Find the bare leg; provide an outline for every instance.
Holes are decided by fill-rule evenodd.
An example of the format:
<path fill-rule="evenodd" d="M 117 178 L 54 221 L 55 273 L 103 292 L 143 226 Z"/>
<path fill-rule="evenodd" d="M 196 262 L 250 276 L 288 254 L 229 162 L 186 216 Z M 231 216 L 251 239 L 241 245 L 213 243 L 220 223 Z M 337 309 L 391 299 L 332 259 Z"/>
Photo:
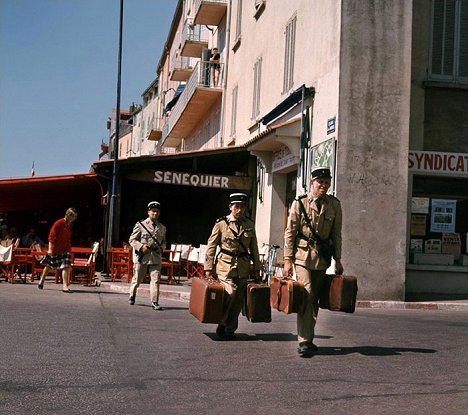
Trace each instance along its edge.
<path fill-rule="evenodd" d="M 63 290 L 65 290 L 65 291 L 69 289 L 70 275 L 70 267 L 66 267 L 68 268 L 63 269 L 62 274 Z"/>
<path fill-rule="evenodd" d="M 38 285 L 41 290 L 43 286 L 45 281 L 45 278 L 50 268 L 47 266 L 45 266 L 41 275 L 41 277 Z"/>

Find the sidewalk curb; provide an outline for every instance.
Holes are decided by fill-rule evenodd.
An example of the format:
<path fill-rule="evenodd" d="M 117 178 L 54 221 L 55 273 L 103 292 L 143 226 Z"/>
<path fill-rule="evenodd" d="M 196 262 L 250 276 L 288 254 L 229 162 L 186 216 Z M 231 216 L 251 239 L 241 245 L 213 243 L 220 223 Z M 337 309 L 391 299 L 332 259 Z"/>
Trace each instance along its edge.
<path fill-rule="evenodd" d="M 414 302 L 392 301 L 386 301 L 358 300 L 355 308 L 401 310 L 429 310 L 452 311 L 459 311 L 468 310 L 468 301 L 460 302 Z M 160 287 L 160 298 L 179 301 L 189 302 L 190 298 L 190 286 L 186 285 L 168 285 L 162 284 Z M 101 281 L 100 287 L 113 291 L 128 294 L 129 292 L 130 284 L 126 283 L 118 283 Z M 138 289 L 138 295 L 141 296 L 149 297 L 150 290 L 147 284 L 142 284 Z"/>

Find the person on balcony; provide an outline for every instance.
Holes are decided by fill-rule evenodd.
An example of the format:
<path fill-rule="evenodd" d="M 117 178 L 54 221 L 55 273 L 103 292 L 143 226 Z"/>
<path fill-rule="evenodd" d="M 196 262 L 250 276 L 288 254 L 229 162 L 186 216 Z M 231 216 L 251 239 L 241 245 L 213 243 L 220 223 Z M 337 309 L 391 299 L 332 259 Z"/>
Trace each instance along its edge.
<path fill-rule="evenodd" d="M 129 239 L 129 242 L 134 251 L 135 257 L 136 271 L 132 279 L 130 290 L 129 304 L 134 306 L 137 289 L 148 272 L 150 276 L 150 296 L 152 309 L 159 311 L 163 309 L 159 304 L 160 283 L 161 273 L 161 256 L 166 246 L 166 227 L 159 221 L 160 211 L 160 202 L 153 201 L 148 204 L 148 218 L 137 222 Z"/>
<path fill-rule="evenodd" d="M 213 86 L 216 87 L 218 86 L 220 71 L 221 66 L 220 63 L 220 55 L 217 48 L 213 48 L 209 60 L 211 62 L 212 72 Z"/>

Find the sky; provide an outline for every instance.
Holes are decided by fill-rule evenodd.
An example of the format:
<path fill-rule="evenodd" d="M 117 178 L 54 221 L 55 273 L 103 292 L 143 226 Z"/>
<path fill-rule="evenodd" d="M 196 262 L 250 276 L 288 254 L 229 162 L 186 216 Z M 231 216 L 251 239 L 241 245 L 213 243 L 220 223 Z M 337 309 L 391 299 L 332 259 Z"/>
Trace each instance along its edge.
<path fill-rule="evenodd" d="M 117 102 L 118 45 L 120 0 L 0 0 L 0 178 L 30 177 L 33 164 L 36 176 L 87 173 L 93 161 L 97 160 L 102 140 L 108 142 L 106 122 Z M 121 89 L 121 109 L 128 108 L 132 103 L 141 104 L 141 94 L 156 77 L 156 72 L 178 0 L 124 0 Z"/>

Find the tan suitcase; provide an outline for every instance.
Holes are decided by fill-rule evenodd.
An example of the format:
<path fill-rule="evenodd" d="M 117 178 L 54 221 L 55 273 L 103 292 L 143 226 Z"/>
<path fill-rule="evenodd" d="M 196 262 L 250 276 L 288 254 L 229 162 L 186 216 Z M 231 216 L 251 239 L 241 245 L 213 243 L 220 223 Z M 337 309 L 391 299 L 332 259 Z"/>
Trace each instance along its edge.
<path fill-rule="evenodd" d="M 244 304 L 244 310 L 246 318 L 251 322 L 271 322 L 270 290 L 269 286 L 265 284 L 249 283 L 246 288 L 246 294 Z"/>
<path fill-rule="evenodd" d="M 202 323 L 206 323 L 221 324 L 223 317 L 223 309 L 224 289 L 222 284 L 213 278 L 208 279 L 196 277 L 192 278 L 192 282 L 189 305 L 189 312 Z"/>
<path fill-rule="evenodd" d="M 336 275 L 325 275 L 325 280 L 319 303 L 320 308 L 327 309 L 331 311 L 338 311 L 352 313 L 355 311 L 357 293 L 358 289 L 356 277 L 352 276 Z"/>
<path fill-rule="evenodd" d="M 287 314 L 297 313 L 302 309 L 304 302 L 304 289 L 303 284 L 290 278 L 286 278 L 272 277 L 270 280 L 270 297 L 271 307 Z"/>

